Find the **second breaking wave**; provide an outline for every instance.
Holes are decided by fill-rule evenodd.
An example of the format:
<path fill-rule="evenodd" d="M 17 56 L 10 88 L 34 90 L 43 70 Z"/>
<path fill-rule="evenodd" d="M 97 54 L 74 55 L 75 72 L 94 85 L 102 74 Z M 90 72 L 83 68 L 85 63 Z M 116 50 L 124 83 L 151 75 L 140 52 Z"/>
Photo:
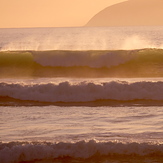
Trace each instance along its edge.
<path fill-rule="evenodd" d="M 66 81 L 65 82 L 61 82 L 57 84 L 55 83 L 42 83 L 36 84 L 30 83 L 32 84 L 18 83 L 0 83 L 0 95 L 1 105 L 11 105 L 18 104 L 24 105 L 21 101 L 28 101 L 27 103 L 33 102 L 37 102 L 36 105 L 38 104 L 41 105 L 45 103 L 48 104 L 55 104 L 60 103 L 68 105 L 68 104 L 75 105 L 84 104 L 88 105 L 94 103 L 96 106 L 101 105 L 110 105 L 113 103 L 104 103 L 107 101 L 111 102 L 116 102 L 119 104 L 123 104 L 130 102 L 134 104 L 137 103 L 134 101 L 141 101 L 142 104 L 146 104 L 150 101 L 156 101 L 156 105 L 163 102 L 163 81 L 154 81 L 156 82 L 148 81 L 131 82 L 121 81 L 113 81 L 101 83 L 91 82 L 85 82 L 73 83 Z M 20 101 L 10 100 L 12 99 L 16 99 Z M 32 105 L 35 103 L 31 103 Z"/>

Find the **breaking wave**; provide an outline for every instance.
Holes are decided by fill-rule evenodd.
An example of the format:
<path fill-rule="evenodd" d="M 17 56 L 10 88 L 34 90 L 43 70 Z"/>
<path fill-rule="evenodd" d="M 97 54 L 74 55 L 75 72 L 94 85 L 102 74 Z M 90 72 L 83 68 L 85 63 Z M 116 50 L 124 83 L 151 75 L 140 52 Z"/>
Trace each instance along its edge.
<path fill-rule="evenodd" d="M 151 77 L 155 77 L 155 76 L 159 77 L 163 76 L 163 49 L 142 49 L 140 50 L 116 50 L 112 51 L 108 50 L 101 50 L 79 51 L 67 51 L 63 50 L 47 51 L 6 51 L 0 52 L 0 56 L 1 76 L 19 76 L 17 75 L 24 76 L 39 76 L 37 77 L 46 76 L 57 76 L 68 77 L 66 76 L 75 77 L 132 77 L 137 76 L 146 77 L 150 76 Z"/>
<path fill-rule="evenodd" d="M 118 101 L 122 103 L 128 101 L 141 100 L 145 103 L 149 100 L 160 102 L 163 101 L 163 82 L 161 81 L 154 82 L 150 81 L 134 82 L 112 81 L 103 83 L 85 82 L 73 83 L 66 81 L 58 84 L 52 83 L 33 84 L 15 83 L 0 83 L 0 92 L 1 106 L 5 102 L 4 97 L 12 98 L 24 101 L 35 101 L 41 103 L 47 102 L 48 103 L 82 103 L 99 101 L 108 100 Z M 106 105 L 103 102 L 102 105 Z"/>
<path fill-rule="evenodd" d="M 82 141 L 74 143 L 67 143 L 61 142 L 57 143 L 39 142 L 18 142 L 0 143 L 0 163 L 13 163 L 38 161 L 55 162 L 71 161 L 84 162 L 94 162 L 101 161 L 99 162 L 112 161 L 119 161 L 119 162 L 135 160 L 135 161 L 139 162 L 147 160 L 150 162 L 155 161 L 161 163 L 163 154 L 163 144 L 140 143 L 133 142 L 133 143 L 110 142 L 96 142 L 95 140 L 91 140 L 87 142 L 86 141 Z"/>

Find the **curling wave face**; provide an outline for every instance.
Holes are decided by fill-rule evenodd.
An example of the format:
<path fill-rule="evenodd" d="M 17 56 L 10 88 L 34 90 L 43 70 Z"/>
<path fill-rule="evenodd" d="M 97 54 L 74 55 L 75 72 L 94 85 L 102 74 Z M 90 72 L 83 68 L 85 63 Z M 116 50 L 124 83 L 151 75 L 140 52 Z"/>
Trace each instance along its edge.
<path fill-rule="evenodd" d="M 67 51 L 63 50 L 49 51 L 6 51 L 0 52 L 0 60 L 1 72 L 0 76 L 2 77 L 7 76 L 11 77 L 24 76 L 51 77 L 57 77 L 55 76 L 64 77 L 125 77 L 163 77 L 163 49 L 142 49 L 140 50 L 116 50 L 112 51 L 108 50 L 102 50 L 80 51 Z"/>

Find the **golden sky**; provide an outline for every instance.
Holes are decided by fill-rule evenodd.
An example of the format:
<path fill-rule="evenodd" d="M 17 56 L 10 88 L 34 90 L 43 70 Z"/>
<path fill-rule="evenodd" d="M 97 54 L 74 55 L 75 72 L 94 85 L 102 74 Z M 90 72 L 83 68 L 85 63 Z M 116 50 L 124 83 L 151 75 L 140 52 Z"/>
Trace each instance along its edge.
<path fill-rule="evenodd" d="M 120 2 L 127 1 L 125 0 L 0 0 L 0 28 L 25 27 L 63 27 L 82 26 L 86 24 L 92 17 L 100 11 L 109 6 Z"/>

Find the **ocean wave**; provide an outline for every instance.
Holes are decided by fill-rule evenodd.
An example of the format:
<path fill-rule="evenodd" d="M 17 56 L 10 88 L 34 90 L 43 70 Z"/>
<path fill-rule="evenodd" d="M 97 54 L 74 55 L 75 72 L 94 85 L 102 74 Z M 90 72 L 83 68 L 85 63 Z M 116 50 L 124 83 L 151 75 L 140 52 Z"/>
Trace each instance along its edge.
<path fill-rule="evenodd" d="M 80 159 L 77 161 L 96 161 L 103 158 L 108 159 L 114 158 L 114 162 L 116 159 L 117 161 L 121 159 L 121 157 L 129 160 L 134 159 L 134 160 L 141 159 L 147 159 L 148 157 L 148 161 L 149 161 L 155 158 L 157 160 L 161 160 L 163 155 L 163 144 L 142 143 L 130 142 L 132 143 L 112 142 L 98 142 L 94 140 L 91 140 L 87 142 L 85 141 L 81 141 L 74 143 L 70 143 L 60 142 L 56 143 L 42 142 L 18 142 L 0 143 L 0 162 L 3 163 L 10 163 L 15 162 L 13 163 L 36 161 L 40 160 L 44 160 L 48 162 L 48 160 L 53 160 L 55 163 L 55 159 L 58 159 L 63 161 L 65 158 L 74 159 Z"/>
<path fill-rule="evenodd" d="M 106 50 L 101 50 L 79 51 L 65 51 L 61 50 L 51 51 L 7 51 L 0 52 L 0 77 L 7 76 L 12 77 L 19 76 L 23 76 L 54 77 L 58 76 L 67 77 L 67 76 L 72 77 L 159 77 L 163 76 L 163 49 L 142 49 L 140 50 L 116 50 L 112 51 Z"/>
<path fill-rule="evenodd" d="M 0 65 L 4 65 L 5 66 L 11 64 L 20 66 L 21 65 L 30 65 L 34 63 L 36 64 L 36 63 L 42 66 L 61 67 L 72 67 L 76 66 L 79 67 L 83 67 L 85 66 L 94 68 L 107 67 L 118 65 L 124 63 L 132 58 L 132 54 L 136 52 L 136 50 L 126 51 L 119 50 L 115 51 L 100 50 L 80 51 L 72 51 L 57 50 L 53 51 L 6 51 L 0 52 Z"/>
<path fill-rule="evenodd" d="M 151 100 L 162 101 L 163 99 L 163 83 L 162 81 L 152 82 L 148 82 L 144 81 L 129 83 L 130 82 L 116 81 L 112 81 L 103 83 L 83 82 L 77 83 L 73 83 L 73 84 L 67 81 L 57 84 L 53 83 L 39 84 L 34 84 L 12 83 L 0 83 L 0 96 L 3 97 L 10 97 L 15 99 L 24 100 L 43 102 L 67 102 L 65 103 L 74 102 L 88 102 L 100 100 L 112 100 L 121 101 L 142 100 Z"/>

